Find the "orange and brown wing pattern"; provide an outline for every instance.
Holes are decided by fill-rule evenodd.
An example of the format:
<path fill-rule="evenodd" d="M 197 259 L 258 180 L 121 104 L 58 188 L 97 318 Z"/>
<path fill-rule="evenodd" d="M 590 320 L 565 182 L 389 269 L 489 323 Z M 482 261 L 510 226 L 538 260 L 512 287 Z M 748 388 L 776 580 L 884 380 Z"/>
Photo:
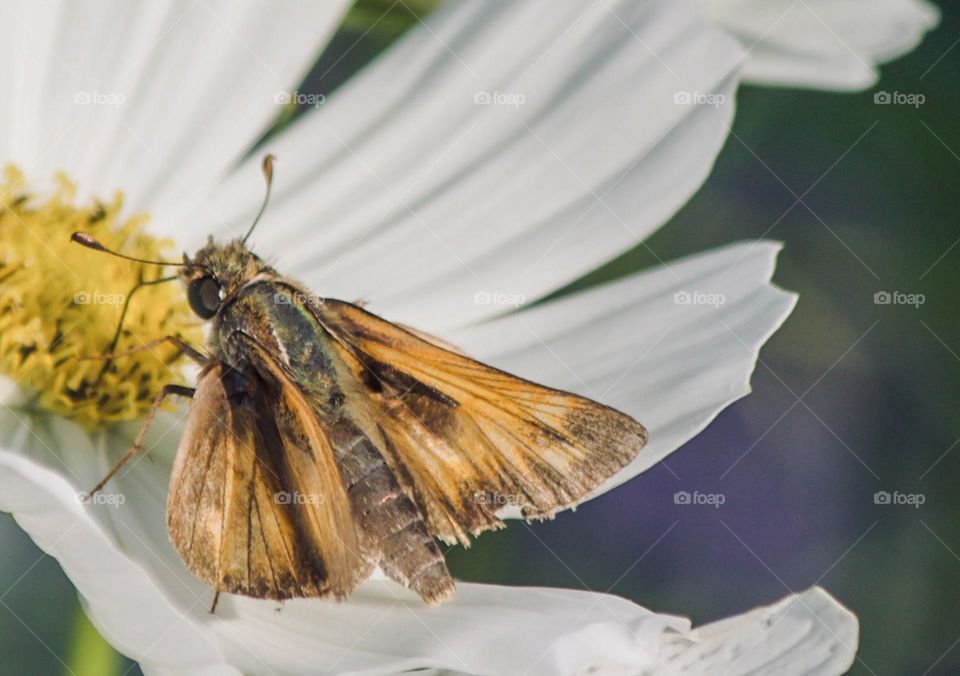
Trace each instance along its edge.
<path fill-rule="evenodd" d="M 573 503 L 632 460 L 647 441 L 645 428 L 629 416 L 583 397 L 538 385 L 481 363 L 422 338 L 349 303 L 327 300 L 312 306 L 317 317 L 339 345 L 341 379 L 351 378 L 355 386 L 344 389 L 358 425 L 380 446 L 390 466 L 424 512 L 429 528 L 444 541 L 468 544 L 468 535 L 503 525 L 496 513 L 506 505 L 520 506 L 525 517 L 545 517 Z"/>
<path fill-rule="evenodd" d="M 357 538 L 346 495 L 337 472 L 331 448 L 299 390 L 288 383 L 277 384 L 240 374 L 215 361 L 202 371 L 173 469 L 167 503 L 168 534 L 190 572 L 217 590 L 264 598 L 281 599 L 306 596 L 345 596 L 370 572 L 358 554 Z"/>

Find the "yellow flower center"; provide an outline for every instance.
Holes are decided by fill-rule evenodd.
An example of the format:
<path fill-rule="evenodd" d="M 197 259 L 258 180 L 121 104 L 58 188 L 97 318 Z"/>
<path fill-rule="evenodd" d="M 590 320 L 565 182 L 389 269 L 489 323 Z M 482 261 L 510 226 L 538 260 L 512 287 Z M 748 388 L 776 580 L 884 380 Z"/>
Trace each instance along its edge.
<path fill-rule="evenodd" d="M 119 192 L 111 202 L 76 206 L 76 187 L 61 175 L 56 177 L 54 191 L 41 199 L 25 190 L 22 172 L 9 166 L 0 183 L 0 371 L 30 395 L 31 404 L 69 418 L 89 428 L 141 417 L 165 383 L 182 382 L 182 354 L 168 344 L 123 355 L 165 335 L 175 335 L 195 345 L 202 338 L 198 323 L 184 301 L 182 289 L 177 282 L 140 287 L 130 302 L 114 352 L 121 355 L 109 360 L 102 357 L 109 352 L 126 299 L 137 282 L 158 279 L 166 273 L 160 266 L 139 264 L 80 247 L 69 240 L 74 231 L 89 233 L 107 247 L 131 256 L 161 258 L 171 243 L 153 238 L 142 230 L 148 217 L 140 215 L 120 220 L 123 198 Z"/>

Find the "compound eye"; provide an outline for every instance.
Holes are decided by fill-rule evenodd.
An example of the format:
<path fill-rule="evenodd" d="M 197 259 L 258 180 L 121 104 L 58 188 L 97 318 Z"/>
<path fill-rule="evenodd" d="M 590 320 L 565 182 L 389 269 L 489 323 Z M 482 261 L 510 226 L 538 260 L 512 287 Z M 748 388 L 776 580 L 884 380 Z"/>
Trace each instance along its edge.
<path fill-rule="evenodd" d="M 211 319 L 217 312 L 221 303 L 221 288 L 218 282 L 212 277 L 206 275 L 191 282 L 188 288 L 188 301 L 191 308 L 201 319 Z"/>

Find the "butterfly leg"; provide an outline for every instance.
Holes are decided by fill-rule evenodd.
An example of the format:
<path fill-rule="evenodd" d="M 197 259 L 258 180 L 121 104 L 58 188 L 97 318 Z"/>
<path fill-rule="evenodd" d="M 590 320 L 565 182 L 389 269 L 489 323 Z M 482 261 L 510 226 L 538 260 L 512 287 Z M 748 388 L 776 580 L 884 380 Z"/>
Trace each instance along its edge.
<path fill-rule="evenodd" d="M 209 611 L 210 615 L 214 614 L 217 606 L 220 594 L 220 590 L 215 590 L 215 594 Z"/>
<path fill-rule="evenodd" d="M 146 434 L 155 416 L 163 402 L 168 396 L 176 396 L 191 398 L 195 392 L 194 388 L 171 384 L 167 384 L 155 399 L 147 416 L 136 437 L 133 445 L 114 465 L 111 469 L 87 495 L 92 496 L 99 492 L 103 487 L 119 470 L 130 459 L 142 451 Z"/>
<path fill-rule="evenodd" d="M 130 306 L 132 300 L 137 291 L 142 288 L 176 280 L 176 275 L 155 280 L 149 281 L 141 281 L 136 284 L 126 296 L 118 323 L 108 349 L 108 353 L 112 353 L 115 349 L 121 335 L 123 324 Z M 96 382 L 98 383 L 106 371 L 110 364 L 112 358 L 108 357 L 100 373 Z"/>
<path fill-rule="evenodd" d="M 142 352 L 151 350 L 156 347 L 165 343 L 169 343 L 178 348 L 181 352 L 194 361 L 203 366 L 208 361 L 208 357 L 181 339 L 173 335 L 169 335 L 148 342 L 139 347 L 120 352 L 110 352 L 98 355 L 82 357 L 78 359 L 85 360 L 98 360 L 103 359 L 107 362 L 104 366 L 104 370 L 108 367 L 110 362 L 118 358 L 128 356 Z"/>

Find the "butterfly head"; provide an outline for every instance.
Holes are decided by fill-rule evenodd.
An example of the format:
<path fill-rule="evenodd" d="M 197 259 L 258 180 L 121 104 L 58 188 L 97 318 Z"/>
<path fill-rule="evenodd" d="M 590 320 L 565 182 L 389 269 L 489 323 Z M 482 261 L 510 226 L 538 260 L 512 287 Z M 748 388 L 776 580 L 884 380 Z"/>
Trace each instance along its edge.
<path fill-rule="evenodd" d="M 197 251 L 192 258 L 185 254 L 178 275 L 186 289 L 189 306 L 201 319 L 209 319 L 215 316 L 226 300 L 233 297 L 249 282 L 258 275 L 270 271 L 269 267 L 257 256 L 249 250 L 241 240 L 235 240 L 225 243 L 216 242 L 211 236 L 206 245 Z"/>
<path fill-rule="evenodd" d="M 211 319 L 219 312 L 222 306 L 258 275 L 275 273 L 261 259 L 251 252 L 246 243 L 264 213 L 270 196 L 273 172 L 273 155 L 268 155 L 263 159 L 262 169 L 266 184 L 266 192 L 259 211 L 243 238 L 220 244 L 210 237 L 206 245 L 191 258 L 185 253 L 181 263 L 161 260 L 151 260 L 128 255 L 107 248 L 88 233 L 74 231 L 71 240 L 85 247 L 138 263 L 180 268 L 176 274 L 140 284 L 153 284 L 181 279 L 186 288 L 188 301 L 192 310 L 202 319 Z"/>
<path fill-rule="evenodd" d="M 244 237 L 224 244 L 218 243 L 210 236 L 206 246 L 200 249 L 191 260 L 185 253 L 182 267 L 178 275 L 186 286 L 188 299 L 191 308 L 201 319 L 211 319 L 217 314 L 222 306 L 258 274 L 272 271 L 246 247 L 246 242 L 258 224 L 268 204 L 272 185 L 274 156 L 268 154 L 263 158 L 262 171 L 266 184 L 266 191 L 260 208 Z"/>

